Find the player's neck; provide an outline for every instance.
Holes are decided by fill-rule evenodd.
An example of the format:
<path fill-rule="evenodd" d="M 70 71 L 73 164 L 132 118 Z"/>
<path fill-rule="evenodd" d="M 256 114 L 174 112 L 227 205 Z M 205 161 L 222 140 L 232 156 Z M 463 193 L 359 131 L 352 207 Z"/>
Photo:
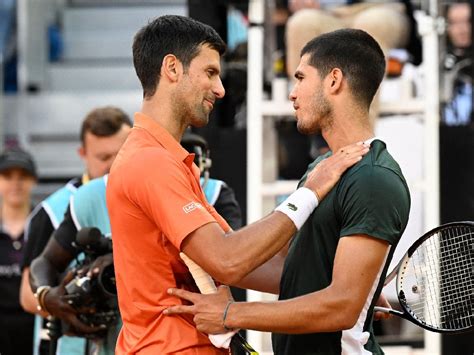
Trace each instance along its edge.
<path fill-rule="evenodd" d="M 173 111 L 171 105 L 166 105 L 166 100 L 163 100 L 158 103 L 155 95 L 154 97 L 146 100 L 143 100 L 141 112 L 149 117 L 158 123 L 164 128 L 179 142 L 181 139 L 187 126 L 175 119 Z"/>
<path fill-rule="evenodd" d="M 373 137 L 374 137 L 374 132 L 369 122 L 368 113 L 353 111 L 354 112 L 335 115 L 331 126 L 323 130 L 322 134 L 328 145 L 331 151 L 335 151 L 347 145 L 360 141 L 365 141 Z"/>

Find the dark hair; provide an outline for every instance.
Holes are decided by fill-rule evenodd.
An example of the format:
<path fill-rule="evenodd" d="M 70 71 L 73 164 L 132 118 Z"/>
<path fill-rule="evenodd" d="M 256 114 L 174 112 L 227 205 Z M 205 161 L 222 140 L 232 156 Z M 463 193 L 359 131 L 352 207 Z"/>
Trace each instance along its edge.
<path fill-rule="evenodd" d="M 133 60 L 136 73 L 141 83 L 143 90 L 143 97 L 146 98 L 153 96 L 160 79 L 160 72 L 163 60 L 166 55 L 171 54 L 175 55 L 182 64 L 185 69 L 189 68 L 192 59 L 198 55 L 202 45 L 207 44 L 211 48 L 215 50 L 221 55 L 225 52 L 226 47 L 223 41 L 215 30 L 209 26 L 187 17 L 172 15 L 165 15 L 157 18 L 139 30 L 134 38 L 133 47 Z"/>
<path fill-rule="evenodd" d="M 88 113 L 82 124 L 80 134 L 80 138 L 83 145 L 85 144 L 85 136 L 87 132 L 100 137 L 108 137 L 114 135 L 121 129 L 123 125 L 132 126 L 132 122 L 127 114 L 119 108 L 111 106 L 97 108 Z"/>
<path fill-rule="evenodd" d="M 383 52 L 377 42 L 368 34 L 362 30 L 352 29 L 343 29 L 323 34 L 313 39 L 305 45 L 301 52 L 301 56 L 310 53 L 309 64 L 317 69 L 321 78 L 325 78 L 333 68 L 339 68 L 347 79 L 349 86 L 354 97 L 361 103 L 369 107 L 376 92 L 384 76 L 385 70 L 385 60 Z"/>

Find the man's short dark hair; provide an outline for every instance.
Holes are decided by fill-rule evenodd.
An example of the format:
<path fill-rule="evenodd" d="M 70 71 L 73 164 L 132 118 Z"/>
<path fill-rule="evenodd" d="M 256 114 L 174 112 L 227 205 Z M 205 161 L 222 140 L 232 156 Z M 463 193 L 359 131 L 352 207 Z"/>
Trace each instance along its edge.
<path fill-rule="evenodd" d="M 119 108 L 111 106 L 97 108 L 88 113 L 82 124 L 80 134 L 80 138 L 83 145 L 85 144 L 85 136 L 87 132 L 100 137 L 108 137 L 114 135 L 121 129 L 123 125 L 132 126 L 132 123 L 129 116 Z"/>
<path fill-rule="evenodd" d="M 221 55 L 225 52 L 226 47 L 224 42 L 215 30 L 209 26 L 187 17 L 172 15 L 165 15 L 157 18 L 139 30 L 134 38 L 133 47 L 133 58 L 135 70 L 143 88 L 143 94 L 144 98 L 148 98 L 154 95 L 160 78 L 160 72 L 163 60 L 166 55 L 171 54 L 175 55 L 182 64 L 185 70 L 188 68 L 191 62 L 199 53 L 202 45 L 206 44 L 211 48 L 215 50 Z"/>
<path fill-rule="evenodd" d="M 325 78 L 333 68 L 339 68 L 347 79 L 349 86 L 354 97 L 362 104 L 369 106 L 384 76 L 385 70 L 385 60 L 383 52 L 377 42 L 368 34 L 362 30 L 352 29 L 343 29 L 323 34 L 313 39 L 305 45 L 301 52 L 301 56 L 308 54 L 310 55 L 309 64 L 317 69 L 322 79 Z"/>

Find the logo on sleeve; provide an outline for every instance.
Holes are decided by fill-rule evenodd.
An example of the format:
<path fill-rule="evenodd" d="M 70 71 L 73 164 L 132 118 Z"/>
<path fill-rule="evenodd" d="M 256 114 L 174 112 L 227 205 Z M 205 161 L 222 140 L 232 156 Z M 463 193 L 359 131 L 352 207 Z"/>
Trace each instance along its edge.
<path fill-rule="evenodd" d="M 291 203 L 288 203 L 287 206 L 290 210 L 295 211 L 297 211 L 298 207 Z"/>
<path fill-rule="evenodd" d="M 192 202 L 184 206 L 183 207 L 184 212 L 187 214 L 198 208 L 203 208 L 201 204 L 197 202 Z"/>

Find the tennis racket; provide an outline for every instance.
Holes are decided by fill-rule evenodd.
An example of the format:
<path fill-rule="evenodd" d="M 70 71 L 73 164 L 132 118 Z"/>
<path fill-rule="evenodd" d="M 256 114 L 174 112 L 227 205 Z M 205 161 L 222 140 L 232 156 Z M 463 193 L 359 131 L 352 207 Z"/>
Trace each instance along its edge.
<path fill-rule="evenodd" d="M 199 289 L 202 294 L 206 294 L 215 293 L 217 290 L 214 281 L 210 275 L 206 273 L 203 269 L 192 260 L 183 253 L 180 253 L 180 256 L 185 263 L 189 270 L 195 282 Z M 230 344 L 243 350 L 246 354 L 255 355 L 260 355 L 237 331 L 231 338 Z M 213 344 L 220 343 L 225 339 L 232 335 L 233 331 L 232 333 L 220 334 L 210 334 L 209 336 Z"/>
<path fill-rule="evenodd" d="M 375 306 L 374 311 L 380 311 L 399 316 L 410 321 L 427 330 L 442 333 L 458 333 L 470 331 L 474 328 L 474 222 L 455 222 L 442 225 L 426 233 L 411 246 L 395 269 L 387 278 L 385 284 L 397 276 L 396 285 L 397 295 L 403 312 Z"/>

